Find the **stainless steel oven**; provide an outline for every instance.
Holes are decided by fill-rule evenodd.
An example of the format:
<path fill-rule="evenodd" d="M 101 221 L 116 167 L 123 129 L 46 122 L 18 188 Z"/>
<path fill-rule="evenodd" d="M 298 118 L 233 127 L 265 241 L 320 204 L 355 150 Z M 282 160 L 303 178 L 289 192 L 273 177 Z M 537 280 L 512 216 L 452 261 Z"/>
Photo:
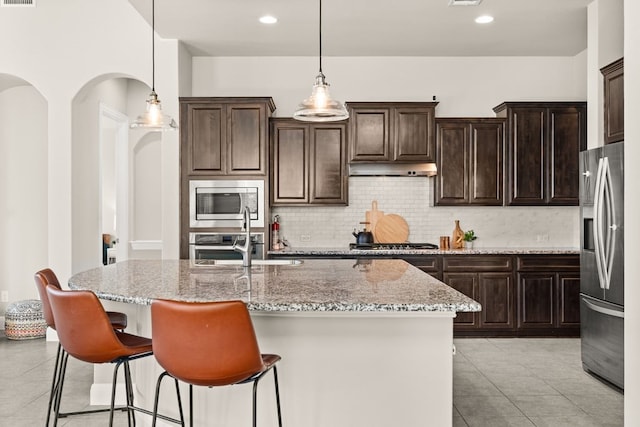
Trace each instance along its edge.
<path fill-rule="evenodd" d="M 241 232 L 233 233 L 203 232 L 194 232 L 189 234 L 189 257 L 193 265 L 206 264 L 206 260 L 242 260 L 242 253 L 233 250 L 233 245 L 237 239 L 238 244 L 243 244 L 245 239 L 245 234 Z M 264 233 L 258 232 L 251 232 L 252 252 L 252 259 L 265 259 Z"/>
<path fill-rule="evenodd" d="M 242 226 L 243 214 L 245 207 L 249 207 L 251 214 L 251 227 L 261 228 L 265 225 L 264 210 L 264 180 L 191 180 L 189 186 L 189 206 L 190 228 L 238 227 Z"/>

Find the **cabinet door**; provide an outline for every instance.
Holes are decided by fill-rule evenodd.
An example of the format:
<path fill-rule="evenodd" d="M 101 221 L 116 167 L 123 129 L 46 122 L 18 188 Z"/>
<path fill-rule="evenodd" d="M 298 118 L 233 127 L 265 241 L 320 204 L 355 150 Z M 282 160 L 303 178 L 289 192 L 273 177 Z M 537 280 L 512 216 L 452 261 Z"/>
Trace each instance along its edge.
<path fill-rule="evenodd" d="M 513 303 L 514 299 L 511 273 L 478 273 L 479 301 L 482 307 L 479 324 L 480 328 L 490 328 L 511 329 L 514 325 L 514 314 Z"/>
<path fill-rule="evenodd" d="M 508 149 L 509 167 L 509 182 L 508 205 L 540 205 L 545 204 L 545 177 L 547 173 L 544 160 L 545 154 L 546 109 L 542 107 L 528 107 L 526 108 L 513 108 L 510 121 L 510 137 Z"/>
<path fill-rule="evenodd" d="M 503 205 L 503 145 L 504 125 L 502 120 L 488 119 L 478 122 L 470 122 L 470 137 L 469 192 L 469 203 L 476 205 Z"/>
<path fill-rule="evenodd" d="M 454 289 L 479 302 L 478 291 L 478 275 L 475 273 L 445 273 L 443 275 L 443 282 Z M 457 330 L 477 329 L 479 325 L 479 314 L 474 312 L 458 312 L 454 320 L 454 325 Z M 481 309 L 485 309 L 484 304 Z"/>
<path fill-rule="evenodd" d="M 605 67 L 601 71 L 604 77 L 604 123 L 605 133 L 604 138 L 605 144 L 615 143 L 624 140 L 624 80 L 623 59 L 620 59 Z"/>
<path fill-rule="evenodd" d="M 580 323 L 580 272 L 571 273 L 567 272 L 558 274 L 557 283 L 558 284 L 557 297 L 558 304 L 557 323 L 557 327 L 579 327 Z"/>
<path fill-rule="evenodd" d="M 226 120 L 226 113 L 224 104 L 199 104 L 183 104 L 181 108 L 182 112 L 181 117 L 182 155 L 186 155 L 186 162 L 183 161 L 183 166 L 186 166 L 188 174 L 196 175 L 201 174 L 224 174 L 226 165 L 226 128 L 224 124 Z"/>
<path fill-rule="evenodd" d="M 551 272 L 547 273 L 519 273 L 518 286 L 519 300 L 518 315 L 518 327 L 523 328 L 550 328 L 554 327 L 555 321 L 554 317 L 556 312 L 555 303 L 554 273 Z"/>
<path fill-rule="evenodd" d="M 272 157 L 271 188 L 272 205 L 309 203 L 308 185 L 309 156 L 308 151 L 310 146 L 309 137 L 309 127 L 305 124 L 297 124 L 293 121 L 290 122 L 277 122 L 272 124 L 271 159 Z"/>
<path fill-rule="evenodd" d="M 469 198 L 468 192 L 469 188 L 469 145 L 468 141 L 469 127 L 465 121 L 449 121 L 439 120 L 436 125 L 437 145 L 437 163 L 438 173 L 435 178 L 435 205 L 463 205 L 468 204 Z"/>
<path fill-rule="evenodd" d="M 548 193 L 548 203 L 558 205 L 579 205 L 579 191 L 580 177 L 578 173 L 579 167 L 579 152 L 586 148 L 586 109 L 582 107 L 551 107 L 549 111 L 549 151 L 548 162 L 549 166 Z"/>
<path fill-rule="evenodd" d="M 435 120 L 434 115 L 435 111 L 435 107 L 397 107 L 393 109 L 394 136 L 393 141 L 393 160 L 400 161 L 409 161 L 418 162 L 435 161 Z"/>
<path fill-rule="evenodd" d="M 350 126 L 349 136 L 350 147 L 350 161 L 387 161 L 391 160 L 390 146 L 391 125 L 390 108 L 382 107 L 354 107 L 350 109 L 349 127 Z"/>
<path fill-rule="evenodd" d="M 262 104 L 227 105 L 227 121 L 228 167 L 228 174 L 255 175 L 262 175 L 266 173 L 267 142 L 266 138 L 267 132 L 267 119 L 266 106 Z"/>
<path fill-rule="evenodd" d="M 310 188 L 310 204 L 348 204 L 348 185 L 346 169 L 346 123 L 339 124 L 319 124 L 310 126 L 311 139 L 310 158 L 311 174 L 309 182 Z"/>

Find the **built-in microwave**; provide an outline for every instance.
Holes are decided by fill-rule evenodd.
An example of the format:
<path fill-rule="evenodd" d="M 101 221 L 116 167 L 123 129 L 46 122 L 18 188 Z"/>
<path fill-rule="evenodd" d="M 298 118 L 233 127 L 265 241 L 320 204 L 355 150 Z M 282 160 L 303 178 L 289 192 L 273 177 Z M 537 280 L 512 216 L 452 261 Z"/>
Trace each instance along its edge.
<path fill-rule="evenodd" d="M 251 213 L 251 227 L 263 228 L 265 223 L 264 212 L 264 180 L 191 180 L 189 184 L 189 211 L 191 228 L 234 227 L 242 227 L 244 208 L 248 207 Z"/>

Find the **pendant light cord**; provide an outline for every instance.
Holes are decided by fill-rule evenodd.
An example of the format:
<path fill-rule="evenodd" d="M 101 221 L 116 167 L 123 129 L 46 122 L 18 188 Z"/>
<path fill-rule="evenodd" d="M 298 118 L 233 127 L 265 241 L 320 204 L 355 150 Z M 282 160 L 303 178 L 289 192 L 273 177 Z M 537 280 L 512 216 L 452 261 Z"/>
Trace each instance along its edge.
<path fill-rule="evenodd" d="M 155 0 L 152 0 L 152 92 L 155 92 Z"/>
<path fill-rule="evenodd" d="M 319 0 L 319 71 L 322 75 L 322 0 Z"/>

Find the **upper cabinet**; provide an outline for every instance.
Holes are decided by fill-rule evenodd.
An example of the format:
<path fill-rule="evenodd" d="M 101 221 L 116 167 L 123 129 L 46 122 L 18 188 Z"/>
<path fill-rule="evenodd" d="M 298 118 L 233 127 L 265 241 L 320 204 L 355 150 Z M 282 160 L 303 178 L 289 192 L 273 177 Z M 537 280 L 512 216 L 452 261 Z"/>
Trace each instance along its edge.
<path fill-rule="evenodd" d="M 601 69 L 604 79 L 604 140 L 605 144 L 615 143 L 624 140 L 624 87 L 623 58 L 622 58 L 606 66 Z"/>
<path fill-rule="evenodd" d="M 506 117 L 506 178 L 507 182 L 506 205 L 579 205 L 579 152 L 586 148 L 586 102 L 506 102 L 493 109 L 499 117 Z"/>
<path fill-rule="evenodd" d="M 435 178 L 435 206 L 457 205 L 475 205 L 494 206 L 503 204 L 503 162 L 504 118 L 438 118 L 436 122 L 436 148 L 438 173 Z"/>
<path fill-rule="evenodd" d="M 346 132 L 347 122 L 319 123 L 302 122 L 292 119 L 271 119 L 271 191 L 271 205 L 277 206 L 334 205 L 346 205 L 348 201 L 348 182 L 346 158 L 347 144 Z"/>
<path fill-rule="evenodd" d="M 272 98 L 241 98 L 195 97 L 193 98 L 180 98 L 181 166 L 187 175 L 254 175 L 263 176 L 267 174 L 268 120 L 275 108 Z"/>
<path fill-rule="evenodd" d="M 350 115 L 349 122 L 349 162 L 435 162 L 435 108 L 438 102 L 348 102 L 347 106 Z"/>

